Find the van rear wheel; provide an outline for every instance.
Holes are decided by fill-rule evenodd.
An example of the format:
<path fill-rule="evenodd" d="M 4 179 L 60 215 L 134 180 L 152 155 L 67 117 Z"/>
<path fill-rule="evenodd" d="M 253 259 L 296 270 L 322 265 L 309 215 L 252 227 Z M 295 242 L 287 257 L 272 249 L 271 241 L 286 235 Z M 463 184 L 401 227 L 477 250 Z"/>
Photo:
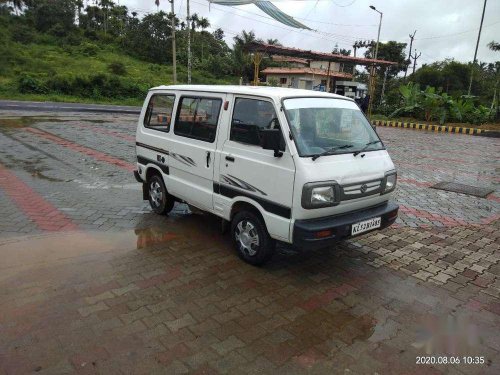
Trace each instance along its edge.
<path fill-rule="evenodd" d="M 265 224 L 261 218 L 249 211 L 239 211 L 234 217 L 231 223 L 231 234 L 233 243 L 240 257 L 245 261 L 253 265 L 262 265 L 271 259 L 275 251 L 275 243 L 268 233 Z"/>
<path fill-rule="evenodd" d="M 155 174 L 149 178 L 148 183 L 148 194 L 150 205 L 153 211 L 158 214 L 166 214 L 171 211 L 173 207 L 175 202 L 173 197 L 167 192 L 165 185 L 162 178 Z"/>

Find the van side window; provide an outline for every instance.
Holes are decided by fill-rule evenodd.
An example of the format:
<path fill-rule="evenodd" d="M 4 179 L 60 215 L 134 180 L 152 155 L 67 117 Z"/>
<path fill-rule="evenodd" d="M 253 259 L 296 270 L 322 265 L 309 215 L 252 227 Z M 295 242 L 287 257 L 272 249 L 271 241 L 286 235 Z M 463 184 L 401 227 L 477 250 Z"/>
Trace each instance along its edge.
<path fill-rule="evenodd" d="M 262 100 L 242 98 L 237 98 L 235 102 L 232 120 L 231 124 L 230 139 L 237 142 L 254 145 L 260 145 L 260 129 L 265 129 L 280 128 L 279 122 L 273 104 L 270 102 Z M 284 151 L 284 139 L 282 147 Z"/>
<path fill-rule="evenodd" d="M 168 132 L 170 127 L 172 113 L 175 100 L 175 95 L 155 94 L 150 98 L 144 119 L 144 126 L 150 128 L 163 131 Z"/>
<path fill-rule="evenodd" d="M 174 128 L 174 134 L 190 138 L 192 138 L 212 143 L 215 139 L 219 114 L 221 108 L 222 100 L 213 98 L 182 97 L 178 107 L 176 120 Z"/>

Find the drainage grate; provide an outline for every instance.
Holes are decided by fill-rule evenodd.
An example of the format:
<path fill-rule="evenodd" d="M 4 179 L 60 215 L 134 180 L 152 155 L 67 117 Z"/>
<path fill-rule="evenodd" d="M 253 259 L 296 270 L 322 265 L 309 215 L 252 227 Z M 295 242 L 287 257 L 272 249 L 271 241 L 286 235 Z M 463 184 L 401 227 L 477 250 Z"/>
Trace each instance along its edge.
<path fill-rule="evenodd" d="M 454 192 L 469 195 L 485 198 L 489 194 L 493 192 L 493 190 L 489 188 L 482 188 L 463 184 L 451 182 L 441 182 L 432 186 L 432 188 L 442 190 Z"/>

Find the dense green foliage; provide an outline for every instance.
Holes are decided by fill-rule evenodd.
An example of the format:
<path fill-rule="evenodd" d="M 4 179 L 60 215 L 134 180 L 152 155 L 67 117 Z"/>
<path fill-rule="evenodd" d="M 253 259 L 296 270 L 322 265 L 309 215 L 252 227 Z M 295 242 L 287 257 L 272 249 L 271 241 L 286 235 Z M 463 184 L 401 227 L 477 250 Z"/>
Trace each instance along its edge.
<path fill-rule="evenodd" d="M 492 112 L 489 108 L 475 102 L 475 96 L 462 95 L 460 98 L 455 99 L 446 93 L 441 92 L 433 87 L 427 86 L 425 90 L 421 90 L 419 84 L 408 83 L 410 84 L 400 86 L 400 91 L 403 101 L 402 105 L 390 115 L 391 117 L 404 116 L 411 116 L 418 119 L 422 119 L 428 122 L 436 121 L 443 125 L 447 121 L 465 122 L 479 125 L 492 120 Z"/>
<path fill-rule="evenodd" d="M 428 121 L 462 121 L 476 124 L 491 120 L 498 119 L 498 107 L 500 72 L 500 61 L 493 63 L 464 63 L 449 59 L 424 65 L 418 69 L 413 74 L 409 74 L 406 79 L 395 74 L 404 71 L 408 65 L 408 72 L 413 73 L 404 54 L 405 44 L 393 42 L 380 43 L 378 57 L 386 60 L 398 62 L 398 65 L 389 69 L 386 79 L 384 95 L 382 100 L 382 91 L 385 69 L 376 70 L 375 112 L 387 116 L 400 114 L 412 115 L 419 119 L 424 119 Z M 467 93 L 472 70 L 474 71 L 470 97 Z M 368 80 L 366 76 L 358 75 L 358 79 Z M 492 42 L 489 47 L 494 51 L 496 44 Z M 366 53 L 366 57 L 371 57 L 371 49 Z M 411 94 L 412 98 L 407 97 Z"/>
<path fill-rule="evenodd" d="M 84 9 L 82 2 L 70 0 L 43 0 L 22 2 L 20 9 L 8 9 L 12 2 L 0 1 L 0 97 L 60 100 L 83 100 L 140 103 L 149 87 L 172 83 L 171 15 L 163 12 L 146 15 L 140 19 L 134 14 L 129 14 L 126 7 L 117 5 L 111 1 L 100 1 L 98 6 L 90 6 Z M 192 18 L 191 29 L 193 63 L 192 82 L 205 84 L 236 83 L 233 53 L 225 43 L 222 30 L 211 33 L 204 30 L 209 26 L 208 21 L 194 14 Z M 187 82 L 186 24 L 175 19 L 177 32 L 178 82 Z"/>

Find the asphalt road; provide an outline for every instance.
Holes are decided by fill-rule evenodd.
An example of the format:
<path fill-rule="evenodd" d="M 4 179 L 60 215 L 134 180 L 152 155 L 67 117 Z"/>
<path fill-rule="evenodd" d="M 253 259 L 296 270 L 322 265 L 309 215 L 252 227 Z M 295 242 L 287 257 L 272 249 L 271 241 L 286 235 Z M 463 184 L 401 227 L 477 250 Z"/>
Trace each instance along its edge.
<path fill-rule="evenodd" d="M 94 112 L 115 113 L 140 114 L 141 107 L 110 105 L 104 105 L 80 103 L 70 103 L 48 102 L 18 101 L 8 100 L 0 100 L 0 110 L 16 110 L 39 111 L 70 112 Z"/>

